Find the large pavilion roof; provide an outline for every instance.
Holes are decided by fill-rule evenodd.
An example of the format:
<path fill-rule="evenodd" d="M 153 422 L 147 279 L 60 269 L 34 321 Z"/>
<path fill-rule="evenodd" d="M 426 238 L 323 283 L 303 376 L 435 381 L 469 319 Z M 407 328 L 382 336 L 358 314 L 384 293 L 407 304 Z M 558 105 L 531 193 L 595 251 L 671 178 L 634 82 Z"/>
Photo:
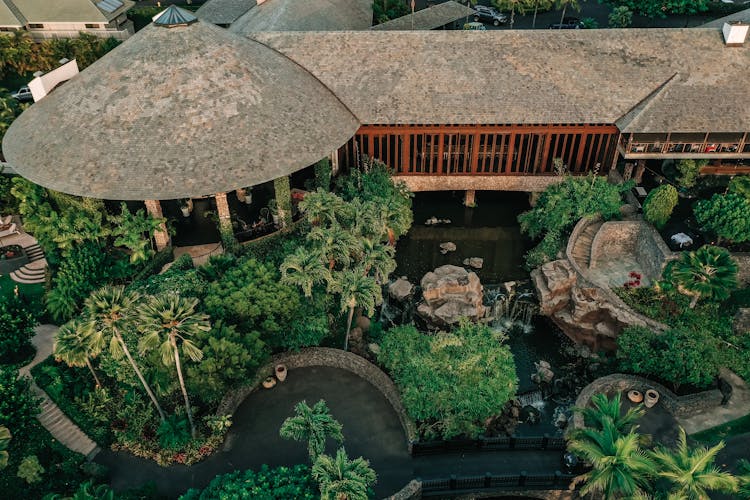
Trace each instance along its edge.
<path fill-rule="evenodd" d="M 328 31 L 351 30 L 365 30 L 371 26 L 373 13 L 371 0 L 268 0 L 252 8 L 233 23 L 229 28 L 233 33 L 246 34 L 259 31 Z"/>
<path fill-rule="evenodd" d="M 209 0 L 200 7 L 195 13 L 198 18 L 219 25 L 228 25 L 232 23 L 257 4 L 256 0 Z"/>
<path fill-rule="evenodd" d="M 136 200 L 181 198 L 226 191 L 263 182 L 289 174 L 317 161 L 346 142 L 360 126 L 357 120 L 333 94 L 305 70 L 276 51 L 199 20 L 186 26 L 168 28 L 150 25 L 25 111 L 12 125 L 3 139 L 3 152 L 17 173 L 40 185 L 71 194 L 108 199 Z"/>
<path fill-rule="evenodd" d="M 294 59 L 329 87 L 352 111 L 362 124 L 544 124 L 617 123 L 627 132 L 734 132 L 750 130 L 749 80 L 750 44 L 740 47 L 725 47 L 720 29 L 682 29 L 426 31 L 310 33 L 254 33 L 247 35 Z"/>

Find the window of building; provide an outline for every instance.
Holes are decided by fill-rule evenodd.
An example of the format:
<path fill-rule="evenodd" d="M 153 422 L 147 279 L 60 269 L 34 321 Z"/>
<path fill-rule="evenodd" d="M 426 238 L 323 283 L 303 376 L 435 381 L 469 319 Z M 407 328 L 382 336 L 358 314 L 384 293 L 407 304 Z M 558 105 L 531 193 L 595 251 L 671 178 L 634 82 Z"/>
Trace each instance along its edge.
<path fill-rule="evenodd" d="M 85 26 L 85 28 L 90 29 L 99 29 L 101 26 L 98 24 L 90 23 L 86 23 Z"/>
<path fill-rule="evenodd" d="M 30 24 L 28 25 L 29 29 L 42 29 L 44 28 L 44 24 Z"/>

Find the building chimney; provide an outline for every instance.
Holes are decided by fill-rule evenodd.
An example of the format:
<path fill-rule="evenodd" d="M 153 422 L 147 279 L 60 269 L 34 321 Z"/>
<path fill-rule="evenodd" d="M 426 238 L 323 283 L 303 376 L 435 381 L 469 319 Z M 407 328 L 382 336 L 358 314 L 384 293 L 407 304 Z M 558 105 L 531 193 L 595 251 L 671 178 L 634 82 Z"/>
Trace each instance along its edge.
<path fill-rule="evenodd" d="M 739 47 L 743 46 L 747 38 L 748 32 L 750 25 L 746 23 L 737 21 L 733 22 L 728 22 L 724 23 L 722 30 L 726 46 L 729 47 Z"/>

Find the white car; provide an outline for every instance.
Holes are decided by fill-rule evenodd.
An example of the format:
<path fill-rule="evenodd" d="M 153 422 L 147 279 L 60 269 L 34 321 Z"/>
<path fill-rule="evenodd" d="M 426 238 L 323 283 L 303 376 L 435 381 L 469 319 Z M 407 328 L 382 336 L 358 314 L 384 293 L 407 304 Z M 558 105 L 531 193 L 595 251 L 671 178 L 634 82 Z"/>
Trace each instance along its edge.
<path fill-rule="evenodd" d="M 29 102 L 34 100 L 32 93 L 28 86 L 23 86 L 17 91 L 10 94 L 14 98 L 20 102 Z"/>

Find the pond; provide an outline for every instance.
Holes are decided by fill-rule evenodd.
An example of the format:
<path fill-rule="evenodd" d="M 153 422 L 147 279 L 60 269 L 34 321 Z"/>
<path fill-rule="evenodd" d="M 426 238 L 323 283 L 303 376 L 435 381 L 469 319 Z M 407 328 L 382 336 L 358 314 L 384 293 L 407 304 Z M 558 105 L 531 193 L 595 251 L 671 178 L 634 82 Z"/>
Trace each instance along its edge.
<path fill-rule="evenodd" d="M 476 272 L 483 284 L 528 278 L 528 274 L 522 267 L 524 254 L 530 246 L 528 239 L 521 234 L 517 219 L 518 215 L 529 208 L 528 194 L 515 192 L 495 192 L 483 191 L 477 193 L 477 208 L 463 207 L 463 192 L 441 192 L 416 193 L 413 202 L 414 223 L 410 231 L 398 241 L 396 258 L 397 262 L 396 276 L 405 276 L 412 282 L 418 284 L 424 274 L 442 265 L 449 264 L 461 266 L 464 259 L 472 257 L 484 258 L 483 268 Z M 441 255 L 440 246 L 442 242 L 453 242 L 456 246 L 456 251 Z M 430 225 L 424 223 L 433 217 L 451 222 Z"/>

